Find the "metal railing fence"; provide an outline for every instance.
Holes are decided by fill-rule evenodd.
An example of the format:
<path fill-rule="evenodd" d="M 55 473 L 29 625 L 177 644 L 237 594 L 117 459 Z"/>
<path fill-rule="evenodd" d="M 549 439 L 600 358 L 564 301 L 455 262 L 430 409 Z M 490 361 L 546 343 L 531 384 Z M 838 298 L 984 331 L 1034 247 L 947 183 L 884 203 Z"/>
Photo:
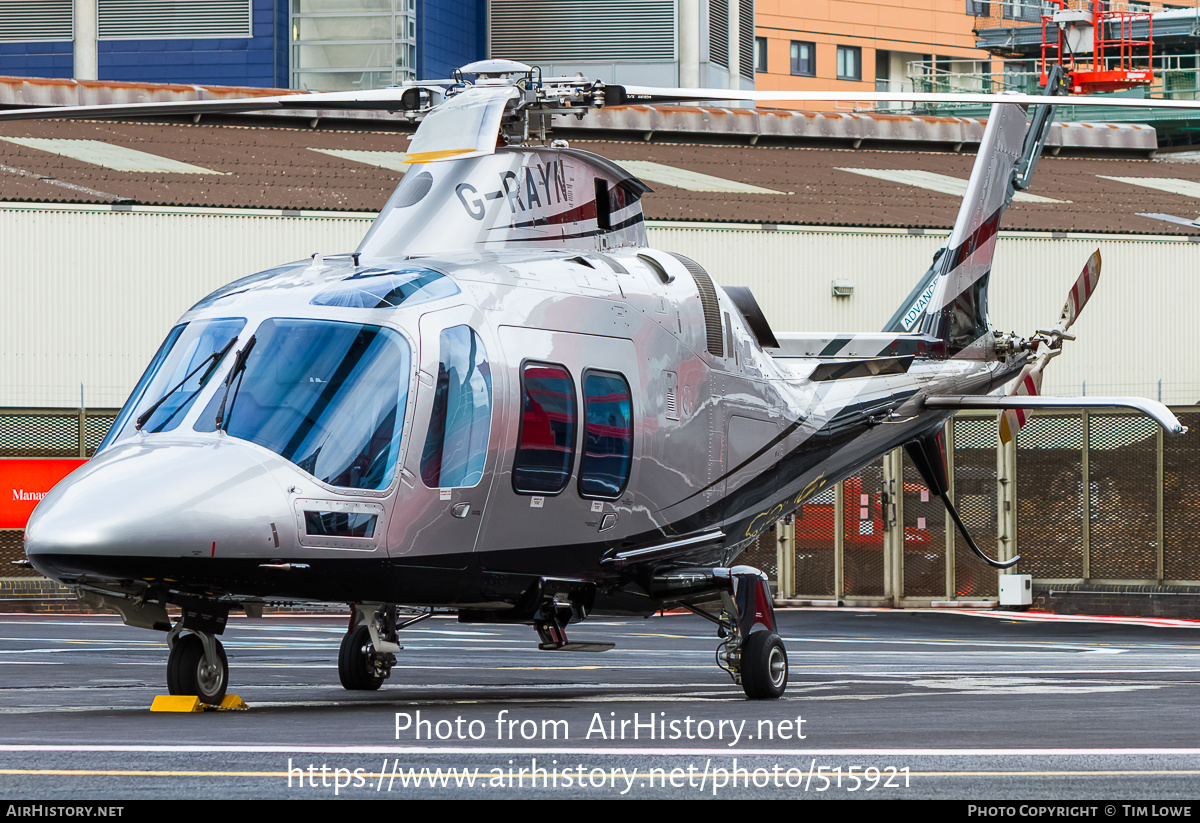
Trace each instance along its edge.
<path fill-rule="evenodd" d="M 1127 414 L 1090 411 L 1034 414 L 1013 443 L 1000 448 L 995 415 L 959 415 L 948 423 L 947 448 L 953 499 L 977 544 L 997 558 L 1022 557 L 1012 572 L 1032 575 L 1035 582 L 1158 585 L 1196 585 L 1200 576 L 1200 412 L 1192 406 L 1173 409 L 1192 433 L 1177 437 L 1167 436 L 1147 418 Z M 993 599 L 998 595 L 998 573 L 975 557 L 901 449 L 807 502 L 779 533 L 778 587 L 782 596 L 859 603 L 918 605 L 934 601 Z"/>

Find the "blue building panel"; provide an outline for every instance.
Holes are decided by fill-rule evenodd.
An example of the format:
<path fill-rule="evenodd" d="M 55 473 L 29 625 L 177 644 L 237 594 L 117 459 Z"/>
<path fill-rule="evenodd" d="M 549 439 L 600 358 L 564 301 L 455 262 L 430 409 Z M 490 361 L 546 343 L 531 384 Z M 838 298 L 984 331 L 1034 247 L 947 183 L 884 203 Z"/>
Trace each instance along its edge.
<path fill-rule="evenodd" d="M 286 88 L 290 86 L 290 76 L 289 72 L 290 60 L 290 23 L 288 7 L 289 3 L 280 3 L 280 10 L 274 21 L 274 37 L 277 45 L 274 51 L 274 78 L 271 87 Z"/>
<path fill-rule="evenodd" d="M 436 79 L 449 77 L 453 69 L 486 56 L 486 0 L 417 0 L 417 79 Z"/>
<path fill-rule="evenodd" d="M 288 32 L 288 3 L 274 0 L 254 0 L 251 24 L 252 38 L 234 38 L 133 40 L 99 41 L 99 79 L 109 81 L 154 82 L 271 87 L 287 86 Z"/>
<path fill-rule="evenodd" d="M 197 84 L 272 86 L 274 82 L 274 38 L 245 38 L 241 39 L 191 39 L 107 41 L 108 48 L 101 51 L 99 58 L 99 79 L 109 81 L 154 82 L 185 82 Z M 247 56 L 252 53 L 260 53 L 263 59 L 252 67 Z M 181 76 L 179 65 L 191 66 L 190 70 Z"/>
<path fill-rule="evenodd" d="M 102 40 L 98 42 L 98 77 L 104 81 L 155 82 L 273 87 L 288 87 L 290 79 L 290 3 L 282 0 L 252 0 L 251 38 L 124 40 Z M 417 0 L 417 78 L 424 79 L 447 78 L 453 69 L 486 56 L 486 0 Z M 74 74 L 73 44 L 69 41 L 0 43 L 0 74 L 52 78 L 71 78 Z"/>
<path fill-rule="evenodd" d="M 24 42 L 0 44 L 0 75 L 62 79 L 71 78 L 73 74 L 73 43 L 69 41 L 47 41 L 45 42 Z"/>

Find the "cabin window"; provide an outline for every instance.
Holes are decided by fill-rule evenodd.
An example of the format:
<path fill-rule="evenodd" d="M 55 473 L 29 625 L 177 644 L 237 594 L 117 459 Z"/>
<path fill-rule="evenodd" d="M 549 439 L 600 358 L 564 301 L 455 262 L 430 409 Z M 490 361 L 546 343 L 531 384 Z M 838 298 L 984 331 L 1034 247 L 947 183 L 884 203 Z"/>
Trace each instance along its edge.
<path fill-rule="evenodd" d="M 421 476 L 427 487 L 435 488 L 476 486 L 482 478 L 489 438 L 491 419 L 491 381 L 490 368 L 482 341 L 477 333 L 468 326 L 462 325 L 442 330 L 440 337 L 440 359 L 430 422 L 421 461 Z"/>
<path fill-rule="evenodd" d="M 390 485 L 398 460 L 411 371 L 410 345 L 397 331 L 376 326 L 320 320 L 274 318 L 264 321 L 255 332 L 256 343 L 245 362 L 244 370 L 226 387 L 219 387 L 194 427 L 199 431 L 214 431 L 217 411 L 224 407 L 224 430 L 228 435 L 253 442 L 284 457 L 319 480 L 332 486 L 381 491 Z"/>
<path fill-rule="evenodd" d="M 557 494 L 566 488 L 572 469 L 577 410 L 573 382 L 569 372 L 562 366 L 527 362 L 522 371 L 523 412 L 513 473 L 513 486 L 517 492 L 535 494 Z"/>
<path fill-rule="evenodd" d="M 211 306 L 222 299 L 247 292 L 253 287 L 280 276 L 293 275 L 309 265 L 306 260 L 303 264 L 291 263 L 256 273 L 239 279 L 217 289 L 192 306 L 190 311 L 197 311 Z"/>
<path fill-rule="evenodd" d="M 581 495 L 585 497 L 616 498 L 622 493 L 629 478 L 632 453 L 632 406 L 630 389 L 625 379 L 620 374 L 592 371 L 587 371 L 583 380 L 583 392 L 585 427 L 579 482 Z"/>
<path fill-rule="evenodd" d="M 322 291 L 310 301 L 313 305 L 355 308 L 394 308 L 402 305 L 414 305 L 455 295 L 461 292 L 453 281 L 438 272 L 422 268 L 395 270 L 368 269 L 354 274 Z"/>
<path fill-rule="evenodd" d="M 357 512 L 310 510 L 304 510 L 305 533 L 310 536 L 329 537 L 348 537 L 371 538 L 375 536 L 378 515 Z"/>
<path fill-rule="evenodd" d="M 594 183 L 595 187 L 597 228 L 604 231 L 611 230 L 611 215 L 613 210 L 610 198 L 610 192 L 608 183 L 605 179 L 595 178 Z"/>

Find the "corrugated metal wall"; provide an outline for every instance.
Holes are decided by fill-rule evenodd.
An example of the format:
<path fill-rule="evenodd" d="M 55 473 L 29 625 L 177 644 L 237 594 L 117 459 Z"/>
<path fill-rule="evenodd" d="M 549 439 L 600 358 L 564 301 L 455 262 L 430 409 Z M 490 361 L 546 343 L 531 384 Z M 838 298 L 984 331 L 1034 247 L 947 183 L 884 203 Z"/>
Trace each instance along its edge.
<path fill-rule="evenodd" d="M 121 406 L 170 327 L 185 310 L 218 286 L 269 266 L 311 254 L 353 251 L 369 224 L 370 218 L 269 216 L 246 211 L 195 213 L 159 213 L 5 208 L 0 213 L 0 248 L 4 248 L 4 298 L 0 305 L 0 406 L 78 407 L 83 383 L 83 403 L 91 407 Z"/>
<path fill-rule="evenodd" d="M 1045 394 L 1138 395 L 1158 399 L 1161 379 L 1162 402 L 1188 404 L 1200 402 L 1200 368 L 1190 336 L 1200 301 L 1200 279 L 1192 275 L 1200 261 L 1200 246 L 1184 238 L 1111 236 L 1054 236 L 1003 232 L 997 245 L 989 299 L 993 325 L 1025 335 L 1055 325 L 1069 290 L 1091 252 L 1101 248 L 1103 263 L 1099 288 L 1071 332 L 1079 337 L 1047 371 L 1043 390 Z M 655 226 L 651 230 L 652 244 L 697 259 L 719 284 L 750 286 L 776 331 L 863 331 L 880 329 L 925 271 L 945 237 L 893 231 L 795 229 L 784 227 L 774 231 L 716 226 Z M 831 280 L 850 280 L 856 288 L 851 298 L 832 298 Z"/>
<path fill-rule="evenodd" d="M 369 216 L 285 215 L 250 211 L 115 211 L 11 205 L 0 209 L 0 248 L 5 249 L 4 298 L 0 303 L 0 406 L 70 407 L 79 405 L 81 382 L 85 406 L 120 406 L 171 324 L 194 302 L 217 286 L 255 271 L 316 252 L 333 253 L 352 251 L 369 226 Z M 1073 330 L 1081 338 L 1048 370 L 1045 393 L 1080 393 L 1086 380 L 1086 394 L 1137 394 L 1157 398 L 1160 378 L 1164 402 L 1189 404 L 1200 400 L 1200 371 L 1188 338 L 1200 300 L 1200 279 L 1191 277 L 1200 248 L 1186 240 L 1107 237 L 1055 239 L 1047 235 L 1013 234 L 1000 238 L 991 293 L 993 318 L 998 326 L 1027 334 L 1054 324 L 1069 288 L 1089 254 L 1099 246 L 1105 259 L 1100 289 Z M 750 285 L 777 331 L 875 330 L 881 327 L 925 270 L 943 237 L 898 231 L 763 229 L 756 227 L 655 223 L 649 228 L 652 244 L 696 259 L 723 285 Z M 834 278 L 855 283 L 853 297 L 833 298 L 829 287 Z"/>

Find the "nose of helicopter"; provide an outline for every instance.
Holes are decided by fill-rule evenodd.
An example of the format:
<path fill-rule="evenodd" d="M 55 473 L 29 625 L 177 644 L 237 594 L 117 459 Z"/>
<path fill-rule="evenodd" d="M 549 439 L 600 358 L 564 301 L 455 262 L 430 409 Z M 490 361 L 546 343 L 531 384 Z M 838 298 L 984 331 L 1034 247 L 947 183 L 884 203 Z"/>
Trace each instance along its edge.
<path fill-rule="evenodd" d="M 35 568 L 48 576 L 68 582 L 85 573 L 115 578 L 170 575 L 171 559 L 243 556 L 250 550 L 266 553 L 293 519 L 284 487 L 249 447 L 227 439 L 200 444 L 131 444 L 112 447 L 62 481 L 38 504 L 26 528 L 26 553 Z"/>

